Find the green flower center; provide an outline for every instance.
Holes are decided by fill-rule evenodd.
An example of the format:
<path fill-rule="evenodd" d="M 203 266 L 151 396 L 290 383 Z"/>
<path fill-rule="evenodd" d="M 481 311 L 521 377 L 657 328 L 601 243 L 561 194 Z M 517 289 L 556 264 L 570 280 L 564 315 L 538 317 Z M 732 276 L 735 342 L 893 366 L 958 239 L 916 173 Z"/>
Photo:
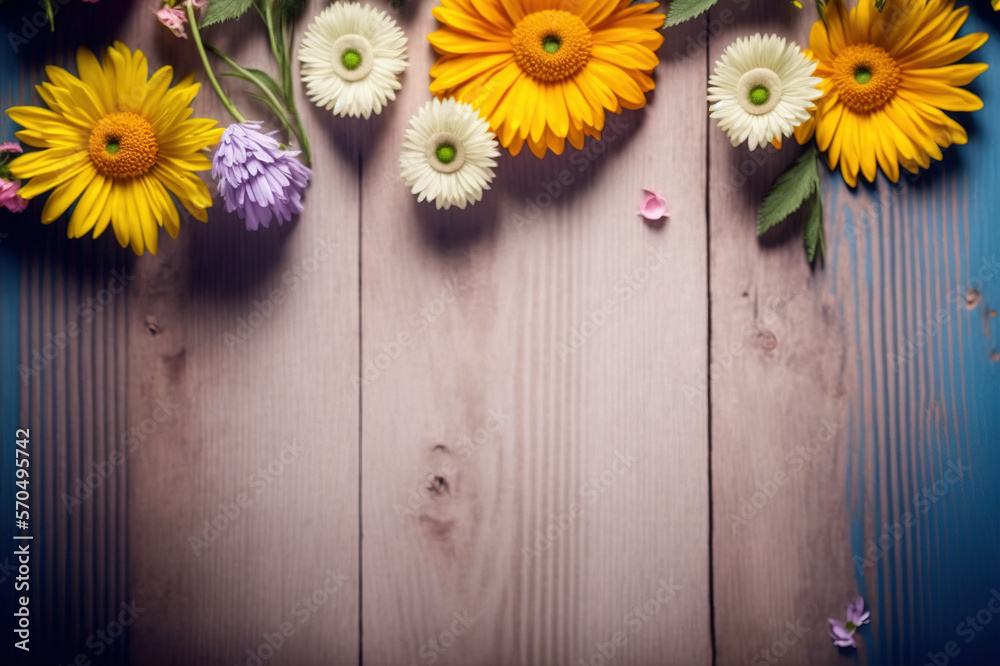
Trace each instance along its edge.
<path fill-rule="evenodd" d="M 450 143 L 443 143 L 438 145 L 435 151 L 435 154 L 438 160 L 443 164 L 448 164 L 454 161 L 457 155 L 457 150 L 455 146 Z"/>
<path fill-rule="evenodd" d="M 764 104 L 770 99 L 770 92 L 765 86 L 758 84 L 751 88 L 748 94 L 749 101 L 755 105 L 759 106 Z"/>
<path fill-rule="evenodd" d="M 854 74 L 854 78 L 857 83 L 862 85 L 868 83 L 872 78 L 872 73 L 868 67 L 862 66 L 855 69 Z"/>
<path fill-rule="evenodd" d="M 845 625 L 845 628 L 848 632 L 856 630 L 859 627 L 852 622 L 848 621 Z"/>
<path fill-rule="evenodd" d="M 362 62 L 362 58 L 360 52 L 356 49 L 351 48 L 345 51 L 342 56 L 342 63 L 347 70 L 354 70 L 360 66 Z"/>
<path fill-rule="evenodd" d="M 116 138 L 112 138 L 107 141 L 105 148 L 106 152 L 113 155 L 119 151 L 120 147 L 120 141 Z"/>
<path fill-rule="evenodd" d="M 550 54 L 555 54 L 561 49 L 561 40 L 554 35 L 548 35 L 543 38 L 542 46 L 545 51 Z"/>

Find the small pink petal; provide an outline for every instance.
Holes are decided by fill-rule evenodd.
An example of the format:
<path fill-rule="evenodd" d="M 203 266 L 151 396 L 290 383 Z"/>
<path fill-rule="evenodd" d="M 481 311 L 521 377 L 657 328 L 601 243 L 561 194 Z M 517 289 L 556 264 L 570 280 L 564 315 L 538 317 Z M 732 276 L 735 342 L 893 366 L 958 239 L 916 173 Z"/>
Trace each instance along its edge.
<path fill-rule="evenodd" d="M 18 153 L 19 154 L 23 152 L 21 145 L 17 142 L 5 142 L 0 144 L 0 152 Z"/>
<path fill-rule="evenodd" d="M 670 216 L 665 199 L 655 191 L 650 189 L 643 189 L 643 197 L 639 208 L 637 214 L 649 221 L 657 221 Z"/>

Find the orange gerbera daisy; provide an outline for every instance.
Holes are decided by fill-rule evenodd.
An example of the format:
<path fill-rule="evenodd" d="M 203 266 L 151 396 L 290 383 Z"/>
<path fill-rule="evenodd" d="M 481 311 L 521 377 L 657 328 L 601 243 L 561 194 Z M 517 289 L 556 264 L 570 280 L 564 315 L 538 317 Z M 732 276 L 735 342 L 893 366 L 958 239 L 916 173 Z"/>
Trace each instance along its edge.
<path fill-rule="evenodd" d="M 969 14 L 969 7 L 955 8 L 955 0 L 894 0 L 880 15 L 871 1 L 861 1 L 857 8 L 847 11 L 842 0 L 831 0 L 826 9 L 826 23 L 819 21 L 812 27 L 809 56 L 820 61 L 814 75 L 822 78 L 823 97 L 817 101 L 816 117 L 795 130 L 796 138 L 803 144 L 815 134 L 819 149 L 826 152 L 830 169 L 839 165 L 846 182 L 856 187 L 859 171 L 870 182 L 874 182 L 878 166 L 894 182 L 898 181 L 900 166 L 913 173 L 942 158 L 941 148 L 968 142 L 967 132 L 944 111 L 970 112 L 983 108 L 981 98 L 963 88 L 989 67 L 985 64 L 954 64 L 987 42 L 986 33 L 977 33 L 954 39 Z"/>
<path fill-rule="evenodd" d="M 662 14 L 653 13 L 659 3 L 635 4 L 626 0 L 443 0 L 432 12 L 444 27 L 428 36 L 430 43 L 441 56 L 432 69 L 431 91 L 441 97 L 453 96 L 478 108 L 502 143 L 515 156 L 526 143 L 535 155 L 542 158 L 549 149 L 561 155 L 567 138 L 579 150 L 587 135 L 600 138 L 607 112 L 620 113 L 623 108 L 638 109 L 646 105 L 645 93 L 656 87 L 650 75 L 659 62 L 655 52 L 665 40 L 659 30 L 665 21 Z"/>

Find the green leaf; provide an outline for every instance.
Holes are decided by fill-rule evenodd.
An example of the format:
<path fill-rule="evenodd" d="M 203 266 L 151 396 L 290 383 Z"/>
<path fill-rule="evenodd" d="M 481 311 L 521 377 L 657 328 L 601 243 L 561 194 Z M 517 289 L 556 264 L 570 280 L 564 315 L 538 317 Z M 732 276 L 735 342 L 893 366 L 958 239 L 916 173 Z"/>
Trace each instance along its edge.
<path fill-rule="evenodd" d="M 251 68 L 243 68 L 242 71 L 228 72 L 223 72 L 223 76 L 231 76 L 245 80 L 255 85 L 259 88 L 263 86 L 278 98 L 279 100 L 283 98 L 283 94 L 278 84 L 270 75 L 263 71 Z"/>
<path fill-rule="evenodd" d="M 819 175 L 817 163 L 817 151 L 814 145 L 799 157 L 795 162 L 778 177 L 766 196 L 760 208 L 757 230 L 758 235 L 762 235 L 767 231 L 783 221 L 800 208 L 809 196 L 819 189 Z"/>
<path fill-rule="evenodd" d="M 265 97 L 254 93 L 247 93 L 249 97 L 260 102 L 269 108 L 275 115 L 281 123 L 287 135 L 293 134 L 285 114 L 286 112 L 274 105 L 275 104 Z"/>
<path fill-rule="evenodd" d="M 826 12 L 827 0 L 816 0 L 817 11 L 818 11 L 821 20 L 825 22 L 826 20 L 825 14 Z"/>
<path fill-rule="evenodd" d="M 825 250 L 825 240 L 823 206 L 821 197 L 818 191 L 813 194 L 811 211 L 804 227 L 804 239 L 807 256 L 810 263 L 814 263 L 818 257 L 822 261 Z"/>
<path fill-rule="evenodd" d="M 299 15 L 304 8 L 306 3 L 305 0 L 274 0 L 275 9 L 275 13 L 286 17 L 287 18 L 293 18 Z"/>
<path fill-rule="evenodd" d="M 673 0 L 668 12 L 666 22 L 666 26 L 674 26 L 694 18 L 706 12 L 719 1 L 717 0 Z"/>
<path fill-rule="evenodd" d="M 885 6 L 886 2 L 886 0 L 875 0 L 875 6 L 877 10 L 881 13 L 883 10 Z"/>
<path fill-rule="evenodd" d="M 202 28 L 219 23 L 239 18 L 249 10 L 253 3 L 253 0 L 211 0 L 200 24 Z"/>

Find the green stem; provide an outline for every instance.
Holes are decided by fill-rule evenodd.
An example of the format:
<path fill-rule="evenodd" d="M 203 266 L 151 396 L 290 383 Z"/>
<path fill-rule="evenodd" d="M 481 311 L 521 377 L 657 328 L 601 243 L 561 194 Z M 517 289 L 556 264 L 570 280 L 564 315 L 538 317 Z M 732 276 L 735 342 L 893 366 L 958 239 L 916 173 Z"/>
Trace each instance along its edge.
<path fill-rule="evenodd" d="M 274 106 L 280 109 L 284 106 L 283 102 L 276 97 L 269 87 L 250 71 L 241 66 L 217 48 L 209 44 L 205 44 L 206 49 L 222 60 L 234 70 L 244 77 L 256 86 L 261 92 Z M 288 124 L 286 118 L 280 118 L 284 125 L 288 128 Z"/>
<path fill-rule="evenodd" d="M 264 11 L 263 16 L 267 29 L 269 41 L 272 52 L 280 71 L 284 72 L 284 60 L 283 49 L 280 49 L 275 35 L 273 14 L 271 2 L 264 2 Z"/>
<path fill-rule="evenodd" d="M 246 122 L 246 118 L 238 111 L 223 91 L 211 67 L 204 45 L 203 45 L 192 3 L 185 3 L 186 11 L 196 47 L 199 53 L 205 70 L 210 82 L 221 102 L 237 122 L 242 123 Z"/>
<path fill-rule="evenodd" d="M 301 121 L 297 108 L 293 103 L 291 107 L 297 129 L 296 135 L 299 140 L 302 151 L 304 162 L 307 167 L 311 167 L 311 154 L 310 145 L 304 128 Z"/>
<path fill-rule="evenodd" d="M 286 107 L 292 111 L 297 129 L 297 133 L 306 166 L 311 166 L 311 148 L 295 102 L 290 58 L 286 57 L 282 72 L 283 80 L 285 87 Z M 294 48 L 294 20 L 289 24 L 287 44 L 285 48 L 286 55 L 292 53 Z"/>

